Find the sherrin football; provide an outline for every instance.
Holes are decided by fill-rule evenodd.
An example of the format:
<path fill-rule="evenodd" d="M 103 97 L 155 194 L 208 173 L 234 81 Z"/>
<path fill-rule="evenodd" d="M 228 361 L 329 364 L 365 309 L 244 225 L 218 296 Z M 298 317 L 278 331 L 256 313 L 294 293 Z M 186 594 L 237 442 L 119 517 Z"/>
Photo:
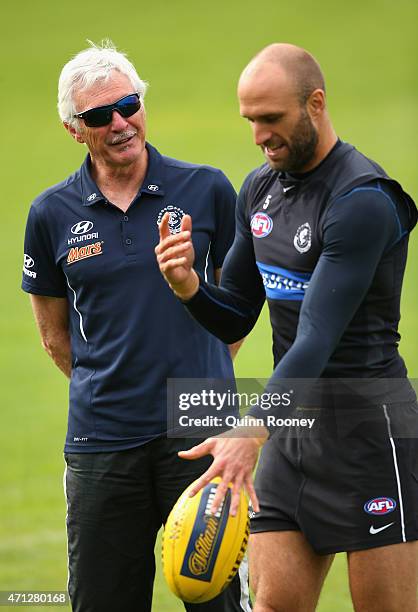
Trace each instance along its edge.
<path fill-rule="evenodd" d="M 215 597 L 225 589 L 234 577 L 244 556 L 248 541 L 249 533 L 248 502 L 243 491 L 241 489 L 239 506 L 235 517 L 229 515 L 232 488 L 230 484 L 222 505 L 214 516 L 210 510 L 221 477 L 216 477 L 193 497 L 189 497 L 190 485 L 182 494 L 171 511 L 164 530 L 162 551 L 164 575 L 171 591 L 183 601 L 194 603 L 206 602 Z"/>

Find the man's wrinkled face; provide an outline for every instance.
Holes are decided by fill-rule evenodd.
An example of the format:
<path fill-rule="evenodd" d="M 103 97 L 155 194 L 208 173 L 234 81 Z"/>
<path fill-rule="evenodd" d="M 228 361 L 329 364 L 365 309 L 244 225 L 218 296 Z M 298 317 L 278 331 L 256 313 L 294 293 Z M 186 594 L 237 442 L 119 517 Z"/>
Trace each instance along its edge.
<path fill-rule="evenodd" d="M 305 105 L 301 105 L 293 84 L 278 71 L 268 68 L 242 76 L 238 88 L 241 115 L 249 120 L 251 124 L 255 142 L 262 150 L 270 167 L 277 171 L 294 172 L 304 172 L 314 157 L 318 141 L 318 134 Z"/>
<path fill-rule="evenodd" d="M 139 111 L 127 118 L 122 117 L 117 111 L 113 111 L 111 122 L 107 125 L 99 127 L 88 127 L 82 119 L 78 119 L 78 127 L 68 129 L 78 142 L 83 142 L 87 145 L 93 161 L 116 167 L 127 166 L 138 161 L 144 152 L 145 144 L 145 113 L 142 106 Z M 75 92 L 74 97 L 76 112 L 80 113 L 92 108 L 111 104 L 130 94 L 135 93 L 129 78 L 115 70 L 107 81 L 99 81 L 89 89 Z"/>

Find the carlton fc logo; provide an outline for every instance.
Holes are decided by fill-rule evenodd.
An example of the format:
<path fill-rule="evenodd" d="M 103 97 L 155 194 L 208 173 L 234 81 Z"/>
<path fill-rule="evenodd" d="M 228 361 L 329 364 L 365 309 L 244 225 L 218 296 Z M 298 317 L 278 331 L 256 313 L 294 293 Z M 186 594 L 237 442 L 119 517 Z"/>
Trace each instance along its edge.
<path fill-rule="evenodd" d="M 270 234 L 272 230 L 273 226 L 273 222 L 271 218 L 265 213 L 261 212 L 256 212 L 258 213 L 254 214 L 251 220 L 251 231 L 253 235 L 257 238 L 263 238 Z"/>
<path fill-rule="evenodd" d="M 303 224 L 298 228 L 293 241 L 294 245 L 296 249 L 299 253 L 304 253 L 308 251 L 311 247 L 312 231 L 310 226 L 308 222 Z"/>
<path fill-rule="evenodd" d="M 173 205 L 169 205 L 160 211 L 157 220 L 157 225 L 160 225 L 162 219 L 165 213 L 169 212 L 169 219 L 168 223 L 170 234 L 178 234 L 181 230 L 181 221 L 185 214 L 183 210 Z"/>

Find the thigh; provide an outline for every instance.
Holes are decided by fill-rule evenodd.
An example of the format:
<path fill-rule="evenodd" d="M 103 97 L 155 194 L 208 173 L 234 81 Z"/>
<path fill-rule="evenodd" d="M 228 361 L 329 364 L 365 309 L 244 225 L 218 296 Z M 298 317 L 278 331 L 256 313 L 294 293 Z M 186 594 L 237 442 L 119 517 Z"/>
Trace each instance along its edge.
<path fill-rule="evenodd" d="M 153 473 L 155 481 L 155 490 L 162 524 L 166 522 L 168 515 L 178 498 L 187 486 L 199 477 L 209 466 L 212 460 L 209 456 L 193 461 L 182 460 L 178 456 L 178 451 L 187 449 L 199 443 L 201 440 L 191 439 L 163 439 L 154 447 L 153 466 Z M 185 604 L 185 608 L 190 612 L 250 612 L 248 577 L 248 563 L 245 559 L 231 583 L 219 596 L 208 602 L 200 604 Z"/>
<path fill-rule="evenodd" d="M 259 501 L 260 509 L 258 513 L 251 512 L 251 533 L 257 533 L 279 531 L 301 530 L 298 521 L 298 512 L 301 494 L 304 484 L 304 477 L 298 466 L 299 441 L 294 438 L 285 439 L 275 434 L 267 441 L 262 450 L 257 468 L 255 479 L 255 488 Z"/>
<path fill-rule="evenodd" d="M 186 450 L 201 442 L 201 440 L 191 439 L 167 438 L 169 439 L 161 439 L 154 445 L 152 459 L 152 475 L 153 479 L 157 506 L 160 514 L 159 519 L 164 525 L 172 508 L 183 491 L 208 468 L 212 460 L 211 458 L 207 456 L 196 460 L 187 460 L 181 459 L 178 455 L 179 450 Z"/>
<path fill-rule="evenodd" d="M 67 466 L 66 471 L 67 525 L 69 565 L 69 589 L 73 610 L 83 612 L 104 612 L 122 609 L 127 612 L 147 612 L 151 609 L 152 589 L 155 570 L 154 553 L 155 536 L 159 527 L 155 520 L 154 504 L 149 466 L 149 448 L 145 445 L 131 450 L 111 453 L 79 454 L 66 455 Z"/>
<path fill-rule="evenodd" d="M 249 552 L 251 585 L 255 593 L 255 603 L 254 612 L 274 611 L 279 612 L 311 612 L 315 609 L 324 580 L 333 560 L 333 555 L 320 555 L 316 554 L 303 535 L 296 531 L 277 531 L 251 534 Z"/>
<path fill-rule="evenodd" d="M 348 558 L 350 586 L 355 612 L 398 612 L 402 610 L 410 612 L 418 612 L 417 592 L 418 586 L 418 541 L 405 543 L 349 553 Z"/>
<path fill-rule="evenodd" d="M 377 408 L 369 411 L 357 410 L 351 414 L 336 412 L 335 416 L 338 429 L 334 436 L 331 428 L 326 428 L 316 440 L 303 440 L 301 446 L 301 464 L 305 479 L 298 514 L 298 521 L 302 531 L 317 552 L 321 554 L 330 554 L 341 551 L 350 552 L 418 540 L 418 440 L 414 438 L 393 438 L 383 409 Z"/>
<path fill-rule="evenodd" d="M 226 589 L 219 595 L 213 599 L 207 602 L 199 604 L 193 604 L 185 603 L 184 606 L 187 612 L 251 612 L 252 610 L 249 592 L 248 577 L 248 560 L 246 556 L 240 567 L 239 571 Z"/>

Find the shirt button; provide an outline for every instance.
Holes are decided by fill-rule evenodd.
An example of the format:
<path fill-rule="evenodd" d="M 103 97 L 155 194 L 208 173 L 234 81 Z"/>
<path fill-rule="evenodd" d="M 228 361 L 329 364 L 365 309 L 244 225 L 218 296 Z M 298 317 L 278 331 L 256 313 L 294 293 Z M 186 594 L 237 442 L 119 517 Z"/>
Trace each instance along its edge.
<path fill-rule="evenodd" d="M 124 221 L 127 222 L 129 221 L 129 218 L 126 214 L 123 218 Z"/>
<path fill-rule="evenodd" d="M 131 245 L 132 244 L 132 240 L 129 238 L 128 237 L 125 241 L 125 242 L 127 245 Z"/>

